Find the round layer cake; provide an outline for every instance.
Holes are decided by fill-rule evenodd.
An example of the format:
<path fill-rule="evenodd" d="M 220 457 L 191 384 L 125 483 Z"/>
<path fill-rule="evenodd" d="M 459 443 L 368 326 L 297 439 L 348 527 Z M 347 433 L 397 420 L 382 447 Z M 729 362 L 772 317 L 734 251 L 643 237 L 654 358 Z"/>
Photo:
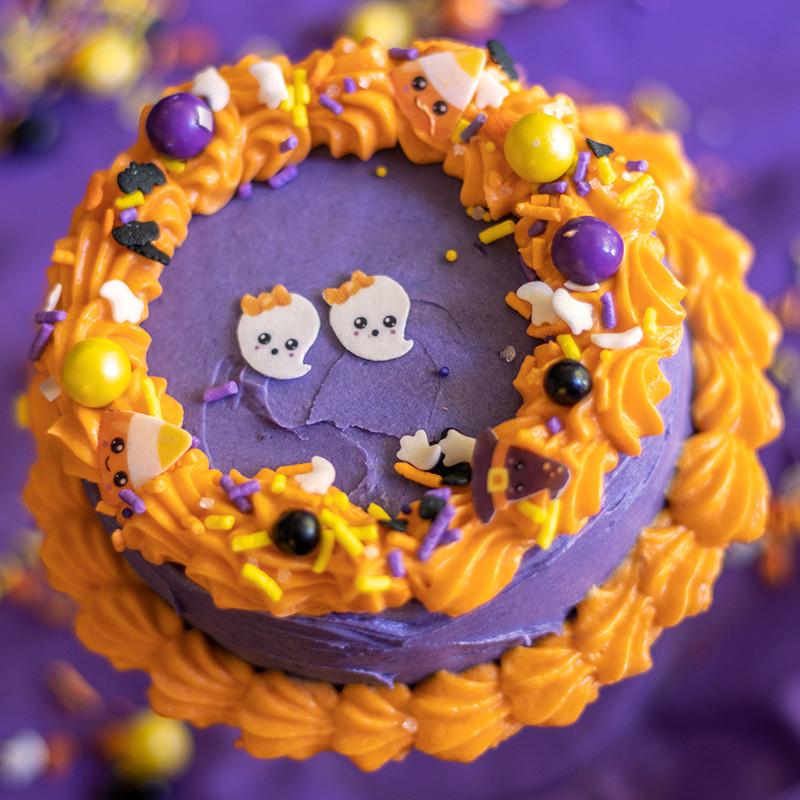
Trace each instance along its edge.
<path fill-rule="evenodd" d="M 648 668 L 650 646 L 662 628 L 705 608 L 727 543 L 757 539 L 765 524 L 767 486 L 754 450 L 775 436 L 781 424 L 774 393 L 763 375 L 777 340 L 776 324 L 742 282 L 751 254 L 739 235 L 692 206 L 692 174 L 672 136 L 634 128 L 617 109 L 586 107 L 520 84 L 506 51 L 435 40 L 399 50 L 345 40 L 299 64 L 251 57 L 232 67 L 208 69 L 143 113 L 139 142 L 93 179 L 68 237 L 55 245 L 49 295 L 32 355 L 39 369 L 30 394 L 41 457 L 32 474 L 27 500 L 48 535 L 43 552 L 54 583 L 82 601 L 78 633 L 119 667 L 149 670 L 155 710 L 203 724 L 241 725 L 245 747 L 256 755 L 301 757 L 334 748 L 369 770 L 416 747 L 444 758 L 470 760 L 526 724 L 568 724 L 606 684 Z"/>

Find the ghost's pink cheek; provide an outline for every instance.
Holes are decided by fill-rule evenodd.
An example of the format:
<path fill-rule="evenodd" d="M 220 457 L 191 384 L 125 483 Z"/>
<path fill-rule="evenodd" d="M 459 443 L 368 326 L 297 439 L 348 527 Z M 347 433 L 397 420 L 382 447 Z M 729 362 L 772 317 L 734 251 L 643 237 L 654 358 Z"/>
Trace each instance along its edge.
<path fill-rule="evenodd" d="M 289 358 L 293 358 L 295 353 L 291 352 L 287 354 Z"/>
<path fill-rule="evenodd" d="M 106 486 L 105 484 L 105 491 L 111 491 L 111 484 L 107 484 Z"/>
<path fill-rule="evenodd" d="M 391 335 L 395 335 L 396 331 L 395 330 L 391 330 L 390 333 Z"/>
<path fill-rule="evenodd" d="M 255 345 L 254 350 L 257 351 L 260 349 L 260 345 Z"/>
<path fill-rule="evenodd" d="M 354 331 L 354 336 L 358 336 L 359 335 L 359 331 Z"/>

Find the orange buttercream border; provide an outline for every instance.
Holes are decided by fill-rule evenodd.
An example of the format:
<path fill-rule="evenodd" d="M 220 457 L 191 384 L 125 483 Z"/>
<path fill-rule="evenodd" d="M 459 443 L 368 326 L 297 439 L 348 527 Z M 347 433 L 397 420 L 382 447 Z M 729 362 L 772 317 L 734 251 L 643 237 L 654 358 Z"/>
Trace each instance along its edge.
<path fill-rule="evenodd" d="M 155 710 L 204 726 L 219 722 L 241 727 L 244 746 L 255 756 L 304 758 L 326 748 L 348 755 L 365 770 L 404 756 L 413 746 L 443 758 L 469 761 L 525 724 L 568 725 L 596 695 L 598 686 L 638 673 L 650 665 L 649 647 L 663 628 L 705 608 L 729 541 L 752 541 L 764 532 L 768 486 L 754 450 L 777 434 L 781 421 L 775 394 L 762 373 L 771 359 L 778 327 L 742 280 L 750 261 L 750 249 L 740 236 L 691 204 L 693 176 L 674 138 L 631 129 L 618 109 L 572 109 L 567 99 L 546 97 L 540 88 L 512 93 L 505 110 L 530 108 L 530 102 L 569 118 L 582 134 L 648 161 L 657 188 L 644 187 L 627 211 L 644 225 L 654 224 L 673 270 L 687 289 L 686 304 L 696 363 L 696 391 L 692 411 L 698 433 L 687 441 L 668 497 L 668 508 L 644 531 L 629 557 L 602 587 L 587 595 L 563 633 L 511 651 L 498 664 L 483 664 L 458 674 L 441 672 L 411 688 L 400 684 L 391 690 L 354 684 L 340 690 L 325 683 L 259 671 L 212 644 L 198 631 L 187 631 L 168 605 L 144 585 L 116 552 L 84 494 L 80 478 L 92 480 L 98 414 L 61 399 L 49 404 L 38 388 L 43 374 L 31 386 L 32 422 L 40 448 L 25 497 L 47 535 L 42 553 L 54 584 L 81 602 L 76 628 L 82 640 L 121 668 L 147 669 Z M 162 233 L 158 246 L 170 252 L 184 239 L 191 210 L 207 214 L 219 209 L 240 182 L 274 175 L 288 160 L 277 147 L 290 133 L 298 135 L 299 162 L 314 143 L 329 145 L 333 156 L 354 152 L 363 158 L 397 141 L 414 161 L 441 161 L 436 145 L 417 135 L 394 114 L 388 93 L 373 88 L 355 102 L 364 104 L 354 112 L 383 122 L 380 126 L 361 122 L 356 136 L 346 136 L 337 120 L 320 122 L 319 107 L 309 104 L 310 128 L 292 128 L 283 112 L 255 109 L 252 86 L 243 86 L 249 62 L 223 71 L 235 103 L 218 123 L 218 135 L 236 140 L 235 128 L 247 114 L 249 139 L 264 146 L 226 160 L 223 146 L 189 164 L 179 190 L 169 184 L 140 218 L 158 220 Z M 71 315 L 48 349 L 42 371 L 54 373 L 72 340 L 107 334 L 127 347 L 135 370 L 125 401 L 133 410 L 147 411 L 145 356 L 148 337 L 137 325 L 109 323 L 94 298 L 104 280 L 126 277 L 134 292 L 151 301 L 159 292 L 156 268 L 117 247 L 108 236 L 111 220 L 101 212 L 103 192 L 129 160 L 152 160 L 145 137 L 108 172 L 94 176 L 71 236 L 57 244 L 51 282 L 63 282 L 66 309 L 84 309 Z M 552 277 L 543 249 L 525 235 L 531 218 L 543 218 L 528 192 L 504 176 L 497 149 L 485 146 L 503 132 L 502 119 L 486 125 L 477 147 L 445 157 L 445 170 L 463 177 L 462 202 L 488 206 L 495 219 L 518 209 L 517 240 L 525 258 L 546 281 Z M 378 44 L 339 41 L 330 53 L 315 53 L 302 65 L 313 87 L 354 70 L 367 83 L 385 81 L 387 54 Z M 641 286 L 650 272 L 631 268 L 626 291 L 664 302 L 656 309 L 656 319 L 671 321 L 662 332 L 656 324 L 649 334 L 664 341 L 660 355 L 678 346 L 673 332 L 681 317 L 670 299 L 684 289 L 661 273 L 662 286 Z M 207 462 L 195 450 L 152 493 L 181 510 L 175 487 L 198 498 L 212 488 Z M 620 418 L 615 446 L 626 451 L 649 431 L 634 418 Z M 619 181 L 592 198 L 608 206 L 601 216 L 617 213 L 610 206 L 634 180 L 618 175 Z M 164 381 L 152 379 L 165 420 L 180 423 L 180 406 L 164 393 Z M 640 236 L 632 249 L 655 272 L 664 252 Z M 609 385 L 623 385 L 631 368 L 659 384 L 648 363 L 626 367 Z M 222 174 L 230 188 L 219 195 L 206 190 Z M 597 431 L 597 423 L 576 415 L 576 430 Z M 177 518 L 178 526 L 191 531 L 199 520 Z M 608 463 L 604 455 L 589 454 L 597 464 Z M 478 170 L 462 162 L 484 159 Z M 530 380 L 535 380 L 536 365 L 529 365 Z"/>

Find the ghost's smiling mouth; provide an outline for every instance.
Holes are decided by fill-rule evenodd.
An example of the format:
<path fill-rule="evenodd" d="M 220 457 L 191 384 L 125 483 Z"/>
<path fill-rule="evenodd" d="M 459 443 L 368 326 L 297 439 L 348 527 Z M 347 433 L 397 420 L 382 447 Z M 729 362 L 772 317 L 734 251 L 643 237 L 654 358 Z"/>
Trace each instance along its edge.
<path fill-rule="evenodd" d="M 110 472 L 111 471 L 109 466 L 108 463 L 109 456 L 106 456 L 105 461 L 105 466 L 106 470 Z"/>

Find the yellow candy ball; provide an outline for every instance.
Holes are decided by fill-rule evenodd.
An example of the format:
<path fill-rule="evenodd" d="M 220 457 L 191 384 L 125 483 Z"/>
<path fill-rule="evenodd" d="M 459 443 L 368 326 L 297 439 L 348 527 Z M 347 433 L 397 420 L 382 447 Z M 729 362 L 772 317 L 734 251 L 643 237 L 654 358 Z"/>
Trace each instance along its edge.
<path fill-rule="evenodd" d="M 509 129 L 504 142 L 504 151 L 507 162 L 513 171 L 523 179 L 536 183 L 545 183 L 555 180 L 563 175 L 570 166 L 575 154 L 575 147 L 573 135 L 569 128 L 555 117 L 542 113 L 532 113 L 521 118 Z"/>
<path fill-rule="evenodd" d="M 152 779 L 167 779 L 175 777 L 185 771 L 192 759 L 194 748 L 193 739 L 186 724 L 177 720 L 161 717 L 148 709 L 133 716 L 126 725 L 120 742 L 117 767 L 121 773 L 135 781 L 143 782 Z"/>
<path fill-rule="evenodd" d="M 62 371 L 62 385 L 67 395 L 80 404 L 88 407 L 95 408 L 106 406 L 122 395 L 130 383 L 132 371 L 129 357 L 123 348 L 112 340 L 98 337 L 84 340 L 73 346 L 66 356 Z"/>
<path fill-rule="evenodd" d="M 387 0 L 379 0 L 358 5 L 345 24 L 345 33 L 358 42 L 370 36 L 376 39 L 386 47 L 405 47 L 415 36 L 415 23 L 407 3 Z"/>
<path fill-rule="evenodd" d="M 137 81 L 143 71 L 145 54 L 143 45 L 130 34 L 114 29 L 105 29 L 97 32 L 89 38 L 75 56 L 71 66 L 72 73 L 85 89 L 99 95 L 110 95 L 126 89 Z"/>

